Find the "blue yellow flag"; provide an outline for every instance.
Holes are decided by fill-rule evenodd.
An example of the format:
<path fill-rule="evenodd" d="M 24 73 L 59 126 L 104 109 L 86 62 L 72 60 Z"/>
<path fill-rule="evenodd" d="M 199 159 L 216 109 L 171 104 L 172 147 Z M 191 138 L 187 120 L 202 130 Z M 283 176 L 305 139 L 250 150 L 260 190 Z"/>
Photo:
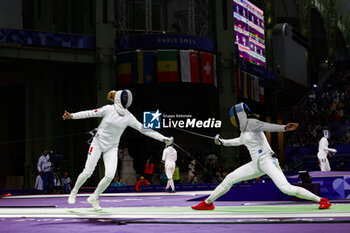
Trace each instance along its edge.
<path fill-rule="evenodd" d="M 139 51 L 137 55 L 138 78 L 138 82 L 139 84 L 148 83 L 152 83 L 153 81 L 153 72 L 154 60 L 154 56 L 153 51 Z"/>

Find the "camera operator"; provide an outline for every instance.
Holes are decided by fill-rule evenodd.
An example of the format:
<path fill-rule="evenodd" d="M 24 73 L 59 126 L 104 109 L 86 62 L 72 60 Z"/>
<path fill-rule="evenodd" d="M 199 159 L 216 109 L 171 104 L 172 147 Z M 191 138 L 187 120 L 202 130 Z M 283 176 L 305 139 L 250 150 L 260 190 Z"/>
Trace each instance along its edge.
<path fill-rule="evenodd" d="M 43 153 L 38 160 L 38 164 L 37 167 L 38 171 L 41 176 L 43 181 L 44 193 L 52 193 L 52 188 L 54 185 L 53 172 L 52 165 L 50 161 L 50 154 L 48 150 L 44 148 Z"/>

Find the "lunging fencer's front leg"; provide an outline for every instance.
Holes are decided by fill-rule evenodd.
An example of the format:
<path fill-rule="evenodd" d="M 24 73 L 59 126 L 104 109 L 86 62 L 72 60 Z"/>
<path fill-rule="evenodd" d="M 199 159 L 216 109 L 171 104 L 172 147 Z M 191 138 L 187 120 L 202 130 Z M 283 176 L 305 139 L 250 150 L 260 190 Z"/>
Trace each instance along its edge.
<path fill-rule="evenodd" d="M 192 209 L 201 210 L 211 210 L 215 208 L 213 204 L 214 201 L 229 191 L 233 184 L 245 180 L 247 180 L 261 176 L 263 174 L 257 167 L 253 161 L 250 162 L 238 168 L 234 171 L 227 175 L 220 185 L 216 187 L 216 188 L 208 198 L 197 205 L 196 206 L 192 206 Z"/>

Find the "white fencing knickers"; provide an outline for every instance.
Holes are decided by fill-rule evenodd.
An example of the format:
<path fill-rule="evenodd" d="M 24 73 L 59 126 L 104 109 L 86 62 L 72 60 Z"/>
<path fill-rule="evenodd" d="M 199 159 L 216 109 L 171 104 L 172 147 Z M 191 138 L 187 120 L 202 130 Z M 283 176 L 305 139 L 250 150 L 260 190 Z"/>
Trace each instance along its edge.
<path fill-rule="evenodd" d="M 234 171 L 227 175 L 223 181 L 213 192 L 206 200 L 207 203 L 211 203 L 224 194 L 231 188 L 233 184 L 241 181 L 248 180 L 267 174 L 281 191 L 286 194 L 298 197 L 299 198 L 315 201 L 315 202 L 319 202 L 321 198 L 307 190 L 303 188 L 291 185 L 287 180 L 279 166 L 277 159 L 268 154 L 263 154 L 256 160 L 250 162 L 238 168 Z"/>
<path fill-rule="evenodd" d="M 98 185 L 96 189 L 93 194 L 94 198 L 97 199 L 104 190 L 109 186 L 115 175 L 117 167 L 118 159 L 118 145 L 111 148 L 103 153 L 103 158 L 105 169 L 105 175 Z M 88 156 L 83 172 L 78 176 L 76 183 L 72 191 L 72 192 L 77 194 L 79 189 L 92 174 L 102 153 L 98 144 L 98 140 L 94 139 L 91 144 L 89 149 Z"/>
<path fill-rule="evenodd" d="M 317 156 L 319 161 L 320 170 L 323 171 L 331 171 L 331 170 L 328 158 L 327 157 L 327 153 L 322 152 L 318 152 Z"/>
<path fill-rule="evenodd" d="M 166 188 L 167 190 L 171 185 L 172 190 L 175 190 L 174 183 L 173 179 L 172 179 L 175 169 L 176 166 L 175 161 L 166 161 L 165 166 L 165 172 L 168 179 L 167 185 Z"/>

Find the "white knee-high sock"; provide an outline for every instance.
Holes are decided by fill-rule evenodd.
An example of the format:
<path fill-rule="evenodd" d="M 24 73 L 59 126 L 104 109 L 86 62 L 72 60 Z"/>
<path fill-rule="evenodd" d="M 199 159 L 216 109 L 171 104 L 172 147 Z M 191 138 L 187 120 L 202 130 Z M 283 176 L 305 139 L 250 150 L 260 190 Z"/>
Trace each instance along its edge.
<path fill-rule="evenodd" d="M 173 191 L 174 190 L 175 190 L 174 182 L 172 178 L 170 181 L 170 185 Z M 169 181 L 168 180 L 168 182 L 169 182 Z"/>
<path fill-rule="evenodd" d="M 304 188 L 292 185 L 288 183 L 285 183 L 277 187 L 282 191 L 282 192 L 288 195 L 296 196 L 297 197 L 302 199 L 311 200 L 317 202 L 319 202 L 321 198 L 309 191 Z"/>
<path fill-rule="evenodd" d="M 87 173 L 83 171 L 78 177 L 74 186 L 74 187 L 71 192 L 76 193 L 74 194 L 78 193 L 78 191 L 80 188 L 86 181 L 91 175 L 90 175 Z"/>
<path fill-rule="evenodd" d="M 207 203 L 212 203 L 218 198 L 226 193 L 230 189 L 232 185 L 230 186 L 226 185 L 225 183 L 221 183 L 220 185 L 216 187 L 216 188 L 213 192 L 205 201 Z"/>
<path fill-rule="evenodd" d="M 99 199 L 98 198 L 105 190 L 110 184 L 112 180 L 112 178 L 104 177 L 99 183 L 96 189 L 92 195 L 93 195 L 95 199 Z"/>
<path fill-rule="evenodd" d="M 167 181 L 166 189 L 168 189 L 170 186 L 170 180 Z"/>
<path fill-rule="evenodd" d="M 294 192 L 294 196 L 295 196 L 302 199 L 311 200 L 316 202 L 320 202 L 320 200 L 321 198 L 309 191 L 301 187 L 291 185 L 293 186 L 295 191 Z"/>

